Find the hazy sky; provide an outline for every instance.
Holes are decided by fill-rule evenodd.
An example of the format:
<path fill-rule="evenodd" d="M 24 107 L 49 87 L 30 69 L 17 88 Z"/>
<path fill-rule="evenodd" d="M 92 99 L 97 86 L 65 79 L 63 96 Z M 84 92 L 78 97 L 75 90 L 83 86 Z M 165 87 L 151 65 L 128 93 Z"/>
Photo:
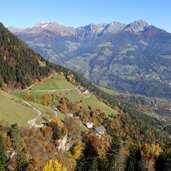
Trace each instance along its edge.
<path fill-rule="evenodd" d="M 108 23 L 114 21 L 118 21 L 122 23 L 129 23 L 133 21 L 138 19 L 142 19 L 153 25 L 171 32 L 171 0 L 0 0 L 1 9 L 0 10 L 0 22 L 4 23 L 5 26 L 26 27 L 31 26 L 40 21 L 53 22 L 57 22 L 64 25 L 69 26 L 73 26 L 75 27 L 85 25 L 91 23 Z"/>

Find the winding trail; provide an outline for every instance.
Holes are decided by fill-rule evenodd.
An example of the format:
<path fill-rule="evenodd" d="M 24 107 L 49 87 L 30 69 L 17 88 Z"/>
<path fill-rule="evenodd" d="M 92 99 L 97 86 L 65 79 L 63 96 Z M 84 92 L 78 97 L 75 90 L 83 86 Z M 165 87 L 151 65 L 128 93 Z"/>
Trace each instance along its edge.
<path fill-rule="evenodd" d="M 41 124 L 38 124 L 36 123 L 38 119 L 39 119 L 42 114 L 42 112 L 29 103 L 27 101 L 23 100 L 24 103 L 35 110 L 37 112 L 38 116 L 26 122 L 30 125 L 30 128 L 34 127 L 39 128 L 41 128 L 45 125 Z"/>
<path fill-rule="evenodd" d="M 22 91 L 26 91 L 31 90 L 31 88 L 35 85 L 39 83 L 39 81 L 37 81 L 31 85 L 30 86 L 26 88 L 21 90 Z M 50 77 L 45 78 L 41 81 L 40 82 L 48 80 L 54 76 L 54 73 L 52 73 L 48 76 Z"/>
<path fill-rule="evenodd" d="M 39 82 L 38 81 L 34 83 L 33 84 L 26 88 L 21 90 L 21 92 L 27 91 L 31 89 L 34 85 L 38 84 Z"/>
<path fill-rule="evenodd" d="M 77 92 L 82 95 L 85 94 L 81 92 L 78 88 L 79 87 L 75 88 L 65 89 L 49 90 L 50 89 L 46 90 L 31 90 L 32 87 L 39 83 L 39 81 L 38 81 L 34 83 L 28 87 L 20 91 L 24 92 L 30 90 L 28 91 L 38 93 L 49 92 L 53 92 L 51 93 L 55 92 L 68 91 L 79 91 Z M 24 100 L 23 99 L 23 103 L 24 103 L 28 106 L 35 110 L 38 115 L 34 118 L 30 120 L 27 121 L 27 122 L 30 126 L 30 128 L 34 127 L 37 128 L 41 128 L 45 125 L 41 124 L 38 124 L 36 123 L 39 118 L 41 117 L 42 113 L 41 111 L 28 102 Z M 55 114 L 58 118 L 59 114 L 59 110 L 57 108 L 55 111 Z M 53 77 L 53 72 L 49 77 L 43 80 L 44 81 L 49 79 Z M 89 94 L 85 93 L 88 94 L 82 98 L 88 98 L 92 95 L 88 93 Z"/>
<path fill-rule="evenodd" d="M 88 94 L 90 95 L 85 96 L 84 99 L 87 98 L 88 98 L 92 95 Z"/>

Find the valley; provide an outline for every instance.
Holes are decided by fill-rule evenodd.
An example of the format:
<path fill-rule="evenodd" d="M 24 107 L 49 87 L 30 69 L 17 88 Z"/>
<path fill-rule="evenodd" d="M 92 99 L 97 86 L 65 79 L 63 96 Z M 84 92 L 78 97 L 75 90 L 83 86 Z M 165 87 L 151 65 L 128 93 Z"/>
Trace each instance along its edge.
<path fill-rule="evenodd" d="M 113 96 L 123 100 L 123 99 L 130 102 L 131 103 L 137 106 L 146 112 L 149 113 L 155 117 L 161 120 L 165 126 L 166 129 L 168 129 L 168 131 L 171 135 L 170 129 L 171 125 L 171 102 L 166 100 L 167 99 L 155 98 L 148 98 L 148 97 L 136 94 L 123 93 L 110 89 L 103 87 L 98 86 L 100 89 L 109 94 L 113 95 Z"/>
<path fill-rule="evenodd" d="M 148 111 L 138 104 L 131 103 L 133 98 L 129 99 L 118 92 L 110 90 L 105 88 L 100 88 L 93 83 L 89 81 L 80 74 L 70 69 L 49 62 L 31 49 L 24 43 L 11 33 L 0 23 L 0 170 L 33 171 L 56 171 L 61 170 L 65 171 L 100 170 L 126 170 L 131 171 L 138 167 L 151 171 L 159 167 L 161 156 L 163 159 L 163 169 L 168 165 L 170 145 L 169 131 L 165 126 L 162 121 Z M 100 80 L 97 73 L 104 74 L 107 70 L 102 68 L 103 62 L 97 67 L 95 62 L 92 60 L 91 65 L 103 70 L 91 70 L 97 74 L 91 78 Z M 94 34 L 87 35 L 83 28 L 78 28 L 79 36 L 90 39 Z M 146 23 L 141 22 L 142 26 L 137 28 L 143 30 Z M 133 76 L 127 75 L 126 79 L 135 80 Z M 108 62 L 114 60 L 110 56 Z M 131 66 L 129 71 L 134 71 Z M 67 35 L 73 33 L 68 31 Z"/>

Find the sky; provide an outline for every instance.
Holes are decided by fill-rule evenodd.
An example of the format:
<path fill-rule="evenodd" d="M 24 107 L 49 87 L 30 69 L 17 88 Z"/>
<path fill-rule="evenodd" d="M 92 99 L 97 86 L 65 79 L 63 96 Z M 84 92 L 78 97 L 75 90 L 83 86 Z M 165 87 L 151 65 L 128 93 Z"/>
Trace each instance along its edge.
<path fill-rule="evenodd" d="M 0 10 L 0 21 L 7 27 L 12 26 L 21 28 L 26 27 L 30 27 L 37 23 L 41 21 L 50 22 L 56 22 L 63 25 L 76 27 L 86 25 L 92 23 L 109 23 L 115 21 L 128 24 L 135 20 L 142 19 L 148 22 L 149 24 L 154 25 L 167 31 L 171 33 L 171 0 L 0 0 L 1 9 Z"/>

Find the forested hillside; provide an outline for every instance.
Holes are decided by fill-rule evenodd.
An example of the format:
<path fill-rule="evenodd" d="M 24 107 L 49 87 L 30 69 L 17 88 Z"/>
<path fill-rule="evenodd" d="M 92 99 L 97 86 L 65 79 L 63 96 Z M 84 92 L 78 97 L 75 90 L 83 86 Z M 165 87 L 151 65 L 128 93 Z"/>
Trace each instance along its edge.
<path fill-rule="evenodd" d="M 154 168 L 164 171 L 169 166 L 170 154 L 169 139 L 164 131 L 160 122 L 156 119 L 125 102 L 122 102 L 96 89 L 94 85 L 83 79 L 77 74 L 67 69 L 58 66 L 57 73 L 53 77 L 34 85 L 31 89 L 22 91 L 14 91 L 13 94 L 21 98 L 29 104 L 36 107 L 39 110 L 43 111 L 42 116 L 29 128 L 22 128 L 15 124 L 2 124 L 0 133 L 3 135 L 2 141 L 6 143 L 6 149 L 8 149 L 10 157 L 8 161 L 4 156 L 2 168 L 9 166 L 12 168 L 22 168 L 27 171 L 37 168 L 42 171 L 54 169 L 55 171 L 60 169 L 67 170 L 77 170 L 81 171 L 88 170 L 97 170 L 101 171 L 106 170 L 116 171 L 121 169 L 128 171 L 136 170 L 137 168 L 151 171 Z M 90 92 L 87 94 L 82 93 L 74 86 L 78 84 L 87 87 Z M 44 108 L 53 110 L 57 114 L 54 118 L 49 110 L 47 113 Z M 105 128 L 104 132 L 99 134 L 96 129 L 102 126 Z M 86 128 L 86 123 L 93 123 L 93 128 Z M 100 101 L 91 94 L 99 94 Z M 1 156 L 6 152 L 2 143 L 2 151 Z M 108 105 L 106 107 L 104 103 Z"/>
<path fill-rule="evenodd" d="M 12 34 L 0 23 L 0 86 L 4 88 L 6 84 L 11 87 L 20 88 L 24 88 L 30 85 L 36 81 L 36 80 L 40 80 L 42 77 L 46 77 L 50 74 L 50 69 L 48 63 L 44 60 L 39 55 L 29 48 L 22 42 Z"/>
<path fill-rule="evenodd" d="M 123 100 L 121 100 L 98 89 L 96 85 L 88 81 L 79 74 L 67 68 L 49 63 L 44 60 L 37 54 L 20 41 L 1 25 L 1 54 L 2 60 L 0 61 L 1 81 L 2 90 L 10 89 L 10 94 L 1 90 L 0 95 L 0 171 L 6 171 L 10 170 L 21 171 L 103 171 L 117 171 L 121 170 L 130 171 L 149 171 L 154 170 L 167 171 L 170 166 L 170 140 L 168 135 L 163 128 L 162 122 L 156 118 L 144 112 L 137 107 Z M 30 85 L 28 88 L 24 88 Z"/>

